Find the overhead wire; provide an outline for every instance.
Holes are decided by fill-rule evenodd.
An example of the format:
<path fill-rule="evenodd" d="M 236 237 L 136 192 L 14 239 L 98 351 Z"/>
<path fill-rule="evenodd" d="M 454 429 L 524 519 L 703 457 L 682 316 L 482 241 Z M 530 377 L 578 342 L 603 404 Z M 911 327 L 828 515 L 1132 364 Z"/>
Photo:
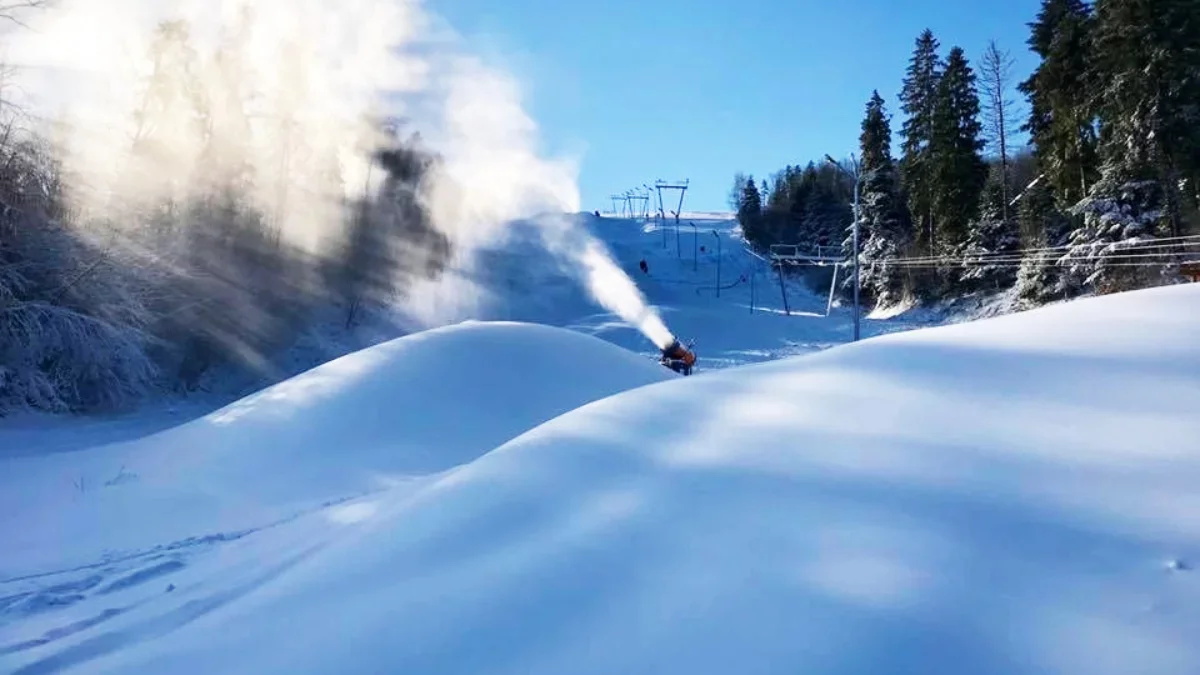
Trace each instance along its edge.
<path fill-rule="evenodd" d="M 1136 264 L 1146 266 L 1200 262 L 1200 235 L 1183 236 L 1153 239 L 1140 242 L 1122 242 L 1023 248 L 1005 251 L 954 256 L 907 256 L 866 261 L 862 265 L 883 265 L 903 267 L 929 267 L 993 265 L 998 266 L 1021 266 L 1033 259 L 1042 258 L 1045 263 L 1063 264 L 1092 262 L 1109 266 L 1120 264 L 1129 265 L 1134 264 L 1122 261 L 1148 261 Z M 800 258 L 776 258 L 775 262 L 786 263 L 796 266 L 822 266 L 830 264 L 849 265 L 850 261 L 833 262 L 832 261 Z"/>
<path fill-rule="evenodd" d="M 1083 248 L 1104 248 L 1118 246 L 1119 251 L 1134 249 L 1177 249 L 1183 247 L 1200 247 L 1200 235 L 1183 236 L 1139 241 L 1128 241 L 1108 243 L 1082 244 L 1071 244 L 1049 247 L 1020 248 L 1007 251 L 967 255 L 963 258 L 1003 258 L 1028 257 L 1034 254 L 1048 254 L 1058 252 L 1066 253 Z M 889 259 L 889 261 L 939 261 L 951 259 L 943 254 L 935 256 L 911 256 Z"/>

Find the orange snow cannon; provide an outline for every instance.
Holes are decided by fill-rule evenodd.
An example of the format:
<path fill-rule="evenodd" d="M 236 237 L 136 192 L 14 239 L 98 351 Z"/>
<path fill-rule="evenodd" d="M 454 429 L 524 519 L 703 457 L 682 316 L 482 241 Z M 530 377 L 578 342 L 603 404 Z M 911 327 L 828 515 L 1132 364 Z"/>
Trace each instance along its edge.
<path fill-rule="evenodd" d="M 660 363 L 676 372 L 686 376 L 690 375 L 696 360 L 695 353 L 689 349 L 694 345 L 690 342 L 686 348 L 675 338 L 671 344 L 661 350 L 662 354 Z"/>

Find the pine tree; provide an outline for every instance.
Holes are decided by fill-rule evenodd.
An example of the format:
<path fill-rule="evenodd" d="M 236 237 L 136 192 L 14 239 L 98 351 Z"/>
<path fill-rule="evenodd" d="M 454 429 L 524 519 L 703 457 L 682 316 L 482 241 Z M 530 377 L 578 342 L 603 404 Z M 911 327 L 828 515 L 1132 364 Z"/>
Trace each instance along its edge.
<path fill-rule="evenodd" d="M 772 178 L 770 191 L 766 195 L 766 202 L 765 209 L 777 212 L 787 212 L 790 206 L 790 190 L 791 186 L 789 180 L 791 169 L 791 165 L 776 173 Z"/>
<path fill-rule="evenodd" d="M 753 175 L 746 177 L 738 206 L 737 218 L 742 228 L 744 237 L 750 242 L 759 246 L 770 245 L 764 238 L 764 233 L 762 229 L 762 215 L 763 211 L 761 194 Z"/>
<path fill-rule="evenodd" d="M 864 173 L 881 169 L 885 167 L 892 167 L 893 161 L 891 154 L 891 130 L 890 119 L 886 112 L 884 101 L 876 89 L 867 104 L 865 117 L 861 127 L 860 143 L 861 157 L 861 169 Z"/>
<path fill-rule="evenodd" d="M 1016 277 L 1016 266 L 1013 260 L 1020 248 L 1020 236 L 1017 225 L 1005 216 L 1007 199 L 1002 166 L 997 164 L 989 174 L 982 194 L 979 217 L 970 223 L 967 241 L 961 251 L 966 267 L 962 280 L 966 289 L 971 290 L 998 291 L 1012 284 Z"/>
<path fill-rule="evenodd" d="M 836 186 L 830 184 L 827 178 L 816 185 L 806 203 L 800 242 L 803 246 L 815 253 L 818 248 L 840 245 L 844 239 L 847 228 L 852 223 L 852 211 L 848 202 L 840 195 Z"/>
<path fill-rule="evenodd" d="M 1054 299 L 1063 299 L 1075 291 L 1058 264 L 1071 230 L 1071 223 L 1064 213 L 1057 208 L 1051 186 L 1045 180 L 1036 182 L 1023 192 L 1019 205 L 1019 223 L 1023 242 L 1029 251 L 1023 258 L 1017 275 L 1016 288 L 1019 305 L 1024 307 L 1037 306 Z"/>
<path fill-rule="evenodd" d="M 1100 0 L 1096 3 L 1092 58 L 1096 83 L 1103 86 L 1097 108 L 1100 130 L 1101 177 L 1074 211 L 1084 217 L 1084 225 L 1071 234 L 1071 260 L 1077 273 L 1086 275 L 1084 283 L 1103 293 L 1161 283 L 1173 277 L 1171 265 L 1114 264 L 1114 257 L 1156 237 L 1179 236 L 1187 230 L 1187 217 L 1194 212 L 1194 182 L 1200 178 L 1200 53 L 1200 17 L 1194 3 L 1175 0 Z"/>
<path fill-rule="evenodd" d="M 975 85 L 976 77 L 969 65 L 961 48 L 954 47 L 948 55 L 945 71 L 939 83 L 934 115 L 930 159 L 932 171 L 932 206 L 937 225 L 938 249 L 946 253 L 952 252 L 965 241 L 968 231 L 968 223 L 978 215 L 981 194 L 987 177 L 987 167 L 981 155 L 985 143 L 981 137 L 980 104 Z"/>
<path fill-rule="evenodd" d="M 860 215 L 861 219 L 860 282 L 865 294 L 878 306 L 894 306 L 902 301 L 904 294 L 904 276 L 901 269 L 888 261 L 899 258 L 911 241 L 913 233 L 907 211 L 899 195 L 897 173 L 891 153 L 891 126 L 883 100 L 876 91 L 868 103 L 860 137 L 861 159 Z"/>
<path fill-rule="evenodd" d="M 811 205 L 819 188 L 820 177 L 815 163 L 809 162 L 802 171 L 797 167 L 793 174 L 789 215 L 789 221 L 793 239 L 788 243 L 794 243 L 809 248 L 816 245 L 817 238 L 816 229 L 810 221 L 813 211 Z"/>
<path fill-rule="evenodd" d="M 727 196 L 727 204 L 730 210 L 735 213 L 739 211 L 743 196 L 743 191 L 748 177 L 743 173 L 739 171 L 734 174 Z"/>
<path fill-rule="evenodd" d="M 1029 98 L 1031 116 L 1021 130 L 1029 132 L 1039 165 L 1048 176 L 1061 209 L 1066 208 L 1084 198 L 1097 173 L 1096 138 L 1093 126 L 1095 95 L 1089 74 L 1092 25 L 1091 9 L 1082 0 L 1044 0 L 1036 21 L 1030 24 L 1031 34 L 1028 43 L 1031 50 L 1041 57 L 1041 62 L 1029 79 L 1019 85 L 1019 90 Z"/>
<path fill-rule="evenodd" d="M 917 39 L 913 55 L 910 60 L 900 97 L 902 110 L 907 117 L 899 133 L 903 140 L 900 167 L 900 176 L 903 187 L 908 196 L 910 210 L 919 225 L 918 237 L 922 239 L 921 245 L 932 253 L 935 240 L 933 210 L 933 183 L 930 146 L 933 135 L 934 110 L 941 73 L 941 65 L 938 53 L 939 43 L 930 30 L 926 29 Z"/>

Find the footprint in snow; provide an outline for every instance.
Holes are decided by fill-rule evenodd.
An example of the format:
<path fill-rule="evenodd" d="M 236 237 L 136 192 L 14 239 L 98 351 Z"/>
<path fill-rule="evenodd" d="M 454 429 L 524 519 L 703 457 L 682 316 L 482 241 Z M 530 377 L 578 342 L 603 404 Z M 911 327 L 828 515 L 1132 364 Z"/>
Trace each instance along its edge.
<path fill-rule="evenodd" d="M 187 565 L 181 560 L 169 560 L 152 566 L 138 570 L 115 580 L 99 590 L 99 594 L 103 595 L 133 587 L 182 569 Z"/>

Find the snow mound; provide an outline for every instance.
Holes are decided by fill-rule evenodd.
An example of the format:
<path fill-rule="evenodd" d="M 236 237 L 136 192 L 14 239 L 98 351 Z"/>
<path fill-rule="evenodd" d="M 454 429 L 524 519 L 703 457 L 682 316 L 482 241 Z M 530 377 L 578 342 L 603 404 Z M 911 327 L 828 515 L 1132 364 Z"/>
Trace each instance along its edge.
<path fill-rule="evenodd" d="M 1200 578 L 1192 571 L 1200 555 L 1200 347 L 1200 286 L 1158 289 L 1084 301 L 976 323 L 894 335 L 808 356 L 678 380 L 609 397 L 557 417 L 472 462 L 409 490 L 388 490 L 228 545 L 218 557 L 173 574 L 175 592 L 150 596 L 89 633 L 29 635 L 8 662 L 33 673 L 76 666 L 81 673 L 522 673 L 927 673 L 1179 674 L 1200 672 Z"/>
<path fill-rule="evenodd" d="M 472 460 L 538 424 L 588 402 L 624 390 L 676 377 L 657 363 L 590 336 L 567 330 L 529 324 L 468 322 L 404 337 L 342 357 L 257 393 L 195 421 L 135 442 L 85 452 L 10 460 L 0 470 L 0 509 L 9 521 L 0 530 L 7 551 L 20 551 L 22 560 L 63 564 L 73 553 L 94 554 L 96 549 L 137 547 L 164 537 L 204 534 L 198 528 L 241 529 L 292 515 L 302 508 L 389 487 Z M 18 562 L 7 556 L 0 563 L 0 575 Z"/>

